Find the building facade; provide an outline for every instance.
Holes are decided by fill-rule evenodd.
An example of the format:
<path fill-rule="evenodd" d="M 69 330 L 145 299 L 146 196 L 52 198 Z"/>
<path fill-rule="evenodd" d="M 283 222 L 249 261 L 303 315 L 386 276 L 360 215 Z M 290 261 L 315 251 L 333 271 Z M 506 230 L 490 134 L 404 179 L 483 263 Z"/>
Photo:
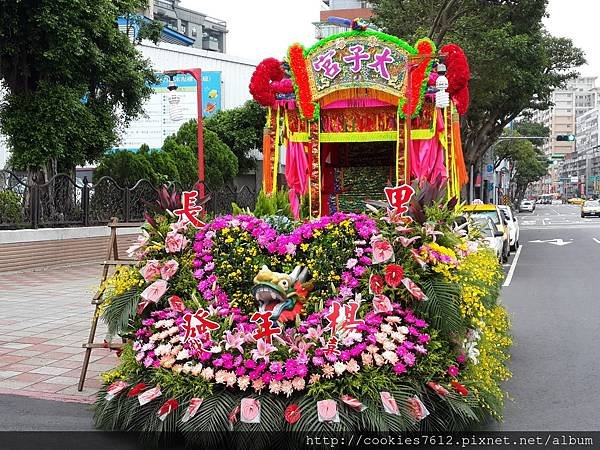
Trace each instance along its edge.
<path fill-rule="evenodd" d="M 333 16 L 339 17 L 352 20 L 358 18 L 368 19 L 373 16 L 372 6 L 368 1 L 354 0 L 323 0 L 320 15 L 320 22 L 315 23 L 316 31 L 316 38 L 321 39 L 339 33 L 350 30 L 345 27 L 333 24 L 327 22 L 328 17 Z"/>
<path fill-rule="evenodd" d="M 210 17 L 205 14 L 185 8 L 180 6 L 180 0 L 152 0 L 145 12 L 146 16 L 162 22 L 167 28 L 187 37 L 193 40 L 192 46 L 200 49 L 222 53 L 226 53 L 226 43 L 227 25 L 225 21 Z"/>
<path fill-rule="evenodd" d="M 575 173 L 585 169 L 585 164 L 578 155 L 579 139 L 578 134 L 578 119 L 594 108 L 600 107 L 600 88 L 596 87 L 596 77 L 582 77 L 569 81 L 564 89 L 558 89 L 553 92 L 551 100 L 554 104 L 551 108 L 541 111 L 532 111 L 532 121 L 541 123 L 550 129 L 550 139 L 546 140 L 542 147 L 545 154 L 556 162 L 550 167 L 549 174 L 536 186 L 538 193 L 552 193 L 557 192 L 567 196 L 581 193 L 582 181 L 575 181 Z M 573 141 L 557 141 L 556 137 L 560 135 L 573 135 L 577 138 Z M 584 125 L 581 121 L 579 127 Z"/>

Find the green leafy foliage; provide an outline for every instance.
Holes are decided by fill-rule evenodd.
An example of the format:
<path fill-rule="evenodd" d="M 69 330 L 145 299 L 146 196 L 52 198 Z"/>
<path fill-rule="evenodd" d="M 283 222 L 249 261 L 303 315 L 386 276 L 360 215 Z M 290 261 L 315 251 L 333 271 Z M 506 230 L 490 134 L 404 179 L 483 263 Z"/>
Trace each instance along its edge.
<path fill-rule="evenodd" d="M 544 30 L 542 21 L 546 13 L 547 2 L 543 0 L 495 1 L 463 0 L 433 0 L 426 2 L 418 0 L 374 0 L 375 21 L 387 32 L 413 42 L 425 36 L 432 38 L 438 47 L 447 43 L 455 43 L 462 47 L 469 61 L 471 73 L 470 90 L 471 106 L 464 119 L 463 145 L 466 163 L 475 163 L 502 132 L 504 127 L 520 115 L 525 109 L 545 109 L 551 106 L 551 92 L 578 74 L 573 69 L 585 63 L 583 52 L 574 46 L 570 39 L 551 36 Z"/>
<path fill-rule="evenodd" d="M 213 189 L 220 187 L 233 178 L 238 172 L 238 164 L 237 157 L 217 134 L 205 127 L 203 134 L 204 146 L 205 170 L 205 178 L 208 185 Z M 188 149 L 184 154 L 187 162 L 191 162 L 191 154 L 195 163 L 192 167 L 197 170 L 198 133 L 197 120 L 193 119 L 182 125 L 174 136 L 169 140 L 165 142 L 167 152 L 175 155 L 184 151 L 184 147 Z M 191 179 L 191 174 L 186 171 L 186 180 Z"/>
<path fill-rule="evenodd" d="M 432 277 L 421 280 L 422 288 L 427 296 L 428 300 L 416 304 L 415 311 L 416 312 L 428 318 L 428 322 L 436 329 L 448 334 L 458 334 L 465 329 L 465 322 L 461 314 L 459 306 L 460 298 L 460 291 L 457 285 L 448 283 L 439 277 Z"/>
<path fill-rule="evenodd" d="M 148 179 L 152 184 L 157 184 L 159 178 L 157 174 L 145 154 L 132 152 L 124 150 L 107 153 L 103 156 L 93 175 L 93 181 L 96 182 L 103 176 L 111 176 L 121 187 L 132 187 L 139 179 Z"/>
<path fill-rule="evenodd" d="M 136 309 L 140 298 L 138 291 L 132 290 L 120 295 L 113 297 L 103 310 L 101 318 L 108 326 L 107 334 L 111 337 L 118 335 L 125 336 L 129 330 L 130 323 L 135 317 Z"/>
<path fill-rule="evenodd" d="M 133 44 L 116 26 L 117 17 L 133 13 L 146 4 L 145 0 L 58 0 L 31 2 L 0 2 L 0 76 L 8 91 L 0 110 L 0 131 L 8 137 L 8 143 L 13 152 L 12 162 L 16 168 L 27 170 L 45 169 L 47 175 L 52 175 L 58 167 L 70 169 L 76 165 L 95 160 L 118 141 L 118 129 L 143 112 L 142 105 L 151 93 L 150 84 L 156 80 L 149 62 L 144 60 Z"/>
<path fill-rule="evenodd" d="M 204 124 L 205 129 L 212 131 L 229 147 L 237 159 L 237 169 L 236 173 L 246 173 L 250 170 L 255 168 L 256 160 L 248 153 L 254 149 L 258 149 L 262 148 L 262 144 L 265 113 L 265 109 L 253 100 L 250 100 L 240 107 L 232 109 L 219 111 L 212 117 L 205 119 Z"/>
<path fill-rule="evenodd" d="M 23 220 L 21 205 L 21 197 L 17 194 L 9 190 L 0 191 L 0 223 L 17 223 Z"/>

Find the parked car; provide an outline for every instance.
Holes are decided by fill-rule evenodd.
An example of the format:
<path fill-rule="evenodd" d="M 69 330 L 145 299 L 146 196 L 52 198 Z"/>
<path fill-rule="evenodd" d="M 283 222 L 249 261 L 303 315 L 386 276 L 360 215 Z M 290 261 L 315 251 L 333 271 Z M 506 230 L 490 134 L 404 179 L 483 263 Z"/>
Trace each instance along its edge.
<path fill-rule="evenodd" d="M 503 243 L 502 260 L 505 262 L 510 254 L 509 232 L 507 223 L 502 213 L 497 205 L 489 204 L 472 204 L 463 206 L 462 211 L 468 216 L 472 217 L 474 220 L 480 217 L 489 217 L 497 228 L 503 235 Z"/>
<path fill-rule="evenodd" d="M 534 212 L 535 210 L 535 204 L 533 201 L 529 200 L 524 200 L 520 203 L 519 208 L 519 212 L 523 212 L 525 211 L 530 212 Z"/>
<path fill-rule="evenodd" d="M 474 215 L 476 216 L 472 216 L 473 224 L 478 227 L 488 245 L 495 253 L 498 259 L 501 263 L 506 261 L 505 257 L 503 233 L 498 229 L 490 217 Z"/>
<path fill-rule="evenodd" d="M 571 198 L 567 200 L 567 203 L 572 204 L 578 205 L 582 205 L 585 201 L 584 199 L 580 198 Z"/>
<path fill-rule="evenodd" d="M 509 244 L 511 250 L 516 250 L 519 246 L 520 229 L 518 221 L 512 210 L 509 206 L 503 205 L 499 205 L 498 207 L 503 214 L 508 226 L 509 234 Z"/>
<path fill-rule="evenodd" d="M 581 217 L 594 216 L 600 216 L 600 200 L 586 200 L 581 206 Z"/>

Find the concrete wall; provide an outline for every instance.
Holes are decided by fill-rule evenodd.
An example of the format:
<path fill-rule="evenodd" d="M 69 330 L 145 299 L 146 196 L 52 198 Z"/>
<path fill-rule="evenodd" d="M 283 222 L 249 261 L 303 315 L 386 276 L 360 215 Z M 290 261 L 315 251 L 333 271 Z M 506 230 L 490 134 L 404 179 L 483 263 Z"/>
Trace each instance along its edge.
<path fill-rule="evenodd" d="M 3 273 L 23 271 L 41 270 L 52 268 L 90 264 L 100 265 L 106 258 L 110 231 L 108 227 L 98 227 L 51 229 L 25 230 L 6 230 L 0 231 L 0 279 Z M 128 258 L 125 251 L 136 240 L 140 229 L 119 229 L 118 234 L 118 250 L 120 259 Z"/>

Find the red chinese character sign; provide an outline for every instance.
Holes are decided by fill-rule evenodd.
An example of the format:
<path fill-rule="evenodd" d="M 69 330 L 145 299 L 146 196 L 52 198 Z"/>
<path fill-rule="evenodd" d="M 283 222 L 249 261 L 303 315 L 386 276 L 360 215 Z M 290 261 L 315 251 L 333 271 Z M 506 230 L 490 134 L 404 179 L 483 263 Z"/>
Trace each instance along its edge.
<path fill-rule="evenodd" d="M 208 320 L 209 313 L 203 309 L 199 309 L 195 314 L 188 313 L 183 316 L 184 323 L 181 326 L 184 332 L 183 340 L 184 342 L 191 341 L 205 340 L 209 333 L 219 328 L 219 324 L 209 319 Z"/>
<path fill-rule="evenodd" d="M 197 191 L 184 191 L 182 194 L 182 208 L 172 211 L 179 217 L 179 221 L 183 223 L 190 223 L 197 228 L 204 226 L 204 224 L 198 217 L 204 207 L 196 204 L 198 193 Z"/>
<path fill-rule="evenodd" d="M 421 39 L 414 47 L 396 37 L 377 32 L 367 30 L 342 33 L 323 39 L 310 48 L 305 50 L 300 44 L 295 44 L 290 47 L 288 55 L 294 83 L 297 88 L 296 100 L 304 117 L 312 121 L 317 117 L 319 100 L 333 93 L 339 95 L 342 90 L 360 88 L 372 90 L 367 96 L 379 98 L 377 93 L 383 93 L 384 102 L 391 96 L 397 98 L 397 104 L 405 105 L 408 91 L 411 98 L 411 114 L 415 114 L 420 106 L 424 88 L 431 70 L 431 61 L 436 48 L 429 39 Z M 411 69 L 410 86 L 408 72 L 410 64 Z M 404 105 L 400 114 L 404 118 Z"/>
<path fill-rule="evenodd" d="M 406 212 L 408 212 L 408 207 L 407 205 L 410 201 L 415 192 L 411 185 L 404 184 L 399 186 L 393 187 L 385 187 L 384 192 L 388 203 L 391 208 L 393 208 L 395 213 L 403 217 Z"/>
<path fill-rule="evenodd" d="M 392 41 L 381 41 L 374 36 L 366 32 L 359 35 L 352 35 L 329 41 L 324 45 L 310 50 L 306 58 L 310 64 L 308 69 L 313 101 L 341 88 L 366 87 L 375 88 L 398 97 L 403 96 L 403 89 L 405 85 L 406 69 L 410 47 L 405 48 Z"/>

